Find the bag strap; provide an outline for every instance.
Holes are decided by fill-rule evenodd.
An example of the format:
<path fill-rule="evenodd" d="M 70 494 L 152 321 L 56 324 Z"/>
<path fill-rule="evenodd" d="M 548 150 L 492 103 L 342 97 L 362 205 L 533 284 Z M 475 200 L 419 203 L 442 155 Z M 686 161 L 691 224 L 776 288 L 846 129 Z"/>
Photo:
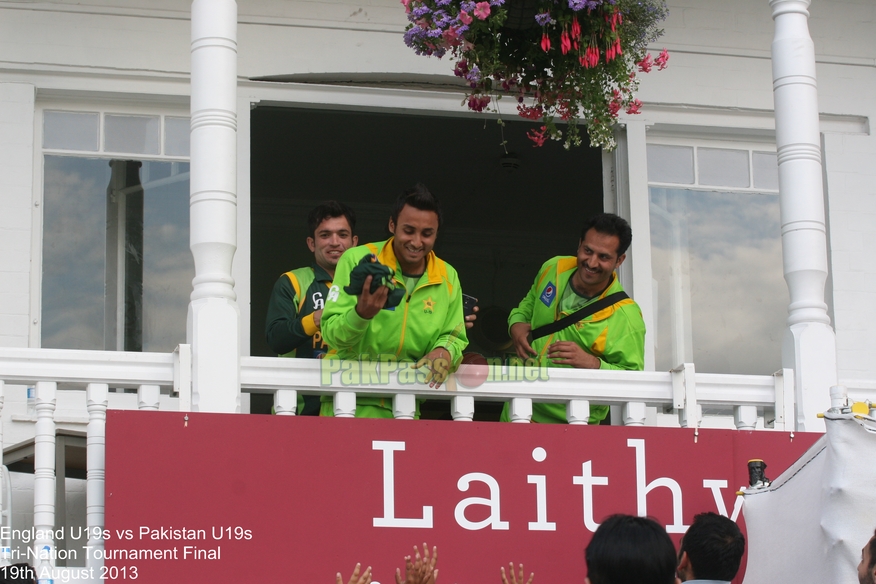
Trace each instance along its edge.
<path fill-rule="evenodd" d="M 529 333 L 528 338 L 530 344 L 534 340 L 554 333 L 570 326 L 581 320 L 630 297 L 623 291 L 619 291 L 593 303 L 586 306 L 571 314 L 566 316 L 561 319 L 534 329 Z"/>

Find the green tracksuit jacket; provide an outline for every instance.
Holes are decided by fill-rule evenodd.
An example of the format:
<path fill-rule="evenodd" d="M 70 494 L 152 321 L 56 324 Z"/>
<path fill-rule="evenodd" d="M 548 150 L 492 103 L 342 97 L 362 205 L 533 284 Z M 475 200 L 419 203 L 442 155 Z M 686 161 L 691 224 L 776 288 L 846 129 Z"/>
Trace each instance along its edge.
<path fill-rule="evenodd" d="M 536 340 L 531 344 L 543 366 L 555 367 L 567 367 L 567 365 L 555 365 L 547 357 L 547 347 L 556 341 L 572 341 L 600 359 L 600 369 L 642 370 L 644 366 L 644 345 L 645 327 L 639 306 L 631 299 L 625 299 L 566 328 Z M 547 261 L 540 270 L 529 292 L 516 309 L 512 310 L 509 317 L 509 328 L 516 323 L 529 323 L 533 330 L 568 315 L 559 309 L 559 305 L 571 277 L 577 268 L 577 258 L 560 256 Z M 565 404 L 537 404 L 533 405 L 533 421 L 544 423 L 559 423 L 566 422 Z M 598 423 L 608 415 L 608 406 L 592 406 L 590 424 Z M 610 285 L 596 300 L 623 290 L 614 272 Z M 508 420 L 507 403 L 502 419 Z"/>
<path fill-rule="evenodd" d="M 339 261 L 322 317 L 321 327 L 324 338 L 331 348 L 328 358 L 379 360 L 381 356 L 391 355 L 398 359 L 415 362 L 436 348 L 444 347 L 449 350 L 454 368 L 460 362 L 462 353 L 468 343 L 464 322 L 460 282 L 454 268 L 430 252 L 426 261 L 426 270 L 412 294 L 407 295 L 400 305 L 391 309 L 384 309 L 371 319 L 362 319 L 355 310 L 357 297 L 346 293 L 343 287 L 349 284 L 350 273 L 363 257 L 371 252 L 377 255 L 378 261 L 394 270 L 394 279 L 399 286 L 404 286 L 404 277 L 393 251 L 391 238 L 384 242 L 368 244 L 347 250 Z M 359 397 L 357 401 L 357 417 L 392 417 L 392 404 L 390 399 Z M 321 415 L 333 415 L 332 399 L 324 396 Z"/>

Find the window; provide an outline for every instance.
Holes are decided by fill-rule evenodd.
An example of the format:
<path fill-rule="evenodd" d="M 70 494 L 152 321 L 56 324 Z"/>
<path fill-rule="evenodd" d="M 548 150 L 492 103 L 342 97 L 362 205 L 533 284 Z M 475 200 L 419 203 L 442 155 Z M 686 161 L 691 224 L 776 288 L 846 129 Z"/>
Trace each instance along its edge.
<path fill-rule="evenodd" d="M 57 111 L 43 112 L 43 204 L 42 305 L 41 334 L 43 347 L 140 351 L 170 351 L 185 338 L 186 315 L 194 268 L 189 246 L 189 172 L 187 131 L 183 137 L 182 125 L 188 126 L 188 119 L 169 116 Z"/>
<path fill-rule="evenodd" d="M 663 144 L 648 144 L 648 158 L 652 263 L 655 292 L 655 327 L 656 369 L 665 371 L 683 362 L 694 362 L 698 371 L 714 373 L 769 374 L 781 368 L 781 347 L 789 300 L 783 276 L 776 153 L 752 147 Z"/>

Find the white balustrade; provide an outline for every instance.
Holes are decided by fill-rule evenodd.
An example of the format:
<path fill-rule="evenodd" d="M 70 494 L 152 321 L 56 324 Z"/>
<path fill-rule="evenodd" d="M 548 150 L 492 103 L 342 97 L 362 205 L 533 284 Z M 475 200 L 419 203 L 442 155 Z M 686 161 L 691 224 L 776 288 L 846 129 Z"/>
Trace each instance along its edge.
<path fill-rule="evenodd" d="M 285 415 L 287 416 L 296 415 L 297 409 L 297 390 L 281 389 L 274 392 L 274 413 L 277 415 Z"/>
<path fill-rule="evenodd" d="M 54 416 L 56 401 L 57 383 L 52 381 L 38 381 L 35 386 L 37 420 L 35 424 L 34 453 L 34 527 L 36 535 L 33 544 L 34 557 L 38 558 L 48 556 L 47 562 L 49 566 L 54 566 L 54 553 L 55 545 L 52 537 L 55 527 L 55 490 L 56 434 Z M 36 566 L 43 565 L 40 561 Z"/>
<path fill-rule="evenodd" d="M 88 530 L 88 544 L 94 551 L 86 556 L 86 567 L 93 568 L 94 572 L 99 574 L 103 563 L 104 539 L 101 535 L 105 524 L 105 474 L 106 420 L 106 412 L 108 404 L 108 385 L 104 383 L 92 383 L 86 387 L 86 400 L 89 419 L 87 430 L 86 454 L 87 458 L 86 493 L 86 523 Z"/>
<path fill-rule="evenodd" d="M 141 410 L 158 411 L 160 399 L 160 388 L 158 385 L 144 384 L 138 387 L 137 395 L 138 397 L 138 409 Z"/>

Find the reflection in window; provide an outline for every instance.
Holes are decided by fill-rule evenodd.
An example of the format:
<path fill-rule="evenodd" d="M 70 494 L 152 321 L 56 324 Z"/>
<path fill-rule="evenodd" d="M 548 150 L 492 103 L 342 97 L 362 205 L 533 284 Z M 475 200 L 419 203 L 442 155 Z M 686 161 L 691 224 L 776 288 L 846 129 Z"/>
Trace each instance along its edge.
<path fill-rule="evenodd" d="M 194 269 L 189 247 L 189 163 L 161 162 L 45 156 L 42 305 L 42 347 L 167 352 L 185 340 L 185 320 Z"/>
<path fill-rule="evenodd" d="M 782 269 L 779 203 L 778 195 L 706 191 L 650 187 L 652 269 L 656 290 L 655 338 L 657 370 L 668 370 L 684 362 L 694 362 L 698 372 L 745 374 L 770 374 L 781 368 L 781 346 L 789 300 Z"/>

